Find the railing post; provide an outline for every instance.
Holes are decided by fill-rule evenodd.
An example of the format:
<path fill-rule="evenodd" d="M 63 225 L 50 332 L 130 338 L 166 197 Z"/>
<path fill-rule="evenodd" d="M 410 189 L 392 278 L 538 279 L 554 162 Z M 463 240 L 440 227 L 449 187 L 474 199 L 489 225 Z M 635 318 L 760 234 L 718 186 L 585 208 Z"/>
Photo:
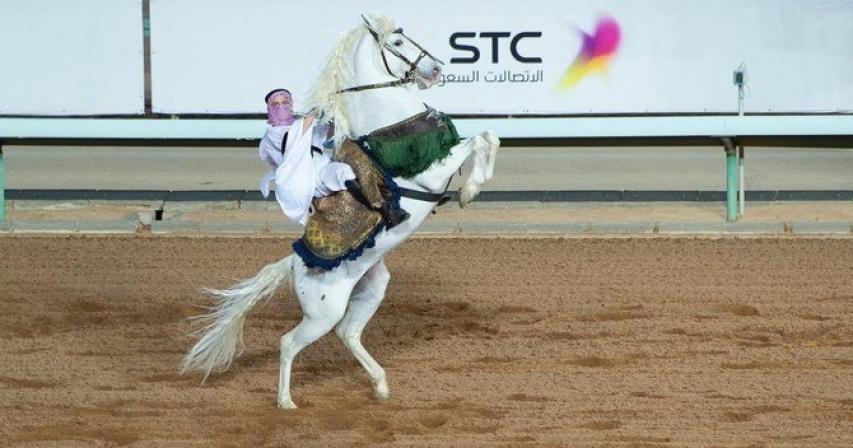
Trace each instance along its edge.
<path fill-rule="evenodd" d="M 738 193 L 738 199 L 739 205 L 738 216 L 743 216 L 745 213 L 745 176 L 744 165 L 745 149 L 743 145 L 739 143 L 738 148 L 738 186 L 739 184 Z"/>
<path fill-rule="evenodd" d="M 5 220 L 5 188 L 4 169 L 3 152 L 2 145 L 0 145 L 0 221 Z"/>
<path fill-rule="evenodd" d="M 738 207 L 737 201 L 738 193 L 738 154 L 737 149 L 729 137 L 722 138 L 726 154 L 727 166 L 727 219 L 729 221 L 735 221 L 737 217 Z"/>

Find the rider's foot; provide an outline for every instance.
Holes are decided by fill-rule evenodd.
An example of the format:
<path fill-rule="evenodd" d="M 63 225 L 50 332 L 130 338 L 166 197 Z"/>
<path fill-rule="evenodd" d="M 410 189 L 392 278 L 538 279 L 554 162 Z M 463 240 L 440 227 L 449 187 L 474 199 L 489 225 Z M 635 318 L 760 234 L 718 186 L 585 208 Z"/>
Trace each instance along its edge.
<path fill-rule="evenodd" d="M 387 202 L 377 211 L 383 216 L 387 224 L 385 228 L 390 229 L 404 222 L 410 218 L 410 214 L 401 208 L 391 209 L 389 201 Z"/>
<path fill-rule="evenodd" d="M 410 214 L 404 210 L 398 207 L 392 210 L 389 200 L 385 202 L 381 207 L 377 208 L 372 205 L 357 180 L 350 180 L 345 182 L 346 187 L 353 197 L 369 209 L 374 210 L 381 214 L 387 224 L 385 228 L 390 229 L 409 219 Z"/>
<path fill-rule="evenodd" d="M 360 184 L 357 180 L 348 180 L 344 182 L 347 189 L 352 195 L 356 200 L 369 209 L 373 209 L 374 208 L 370 201 L 367 197 Z"/>

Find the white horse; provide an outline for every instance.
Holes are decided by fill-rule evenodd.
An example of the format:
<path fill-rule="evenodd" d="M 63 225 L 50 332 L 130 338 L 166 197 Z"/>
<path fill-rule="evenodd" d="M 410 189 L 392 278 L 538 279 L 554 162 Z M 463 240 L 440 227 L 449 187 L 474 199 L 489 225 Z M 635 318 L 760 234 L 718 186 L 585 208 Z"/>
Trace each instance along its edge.
<path fill-rule="evenodd" d="M 219 301 L 211 313 L 201 317 L 209 319 L 204 334 L 182 361 L 182 371 L 197 370 L 207 375 L 226 370 L 234 357 L 242 351 L 242 328 L 246 314 L 259 300 L 272 296 L 281 283 L 290 278 L 303 312 L 302 322 L 280 339 L 280 375 L 277 403 L 280 408 L 295 408 L 290 391 L 291 366 L 296 355 L 303 349 L 333 329 L 370 376 L 377 399 L 388 399 L 389 391 L 385 371 L 361 344 L 362 332 L 384 298 L 390 275 L 383 261 L 385 255 L 409 237 L 432 211 L 436 203 L 402 197 L 401 206 L 412 215 L 408 220 L 390 230 L 383 230 L 376 238 L 376 244 L 355 261 L 345 261 L 338 267 L 328 271 L 306 267 L 300 257 L 292 255 L 264 267 L 255 277 L 245 280 L 226 290 L 210 290 Z M 309 106 L 324 120 L 334 119 L 338 136 L 345 135 L 353 139 L 421 113 L 425 108 L 412 84 L 424 88 L 436 83 L 441 73 L 441 62 L 408 37 L 387 18 L 373 15 L 369 20 L 342 36 L 326 69 L 315 87 Z M 432 193 L 444 193 L 451 177 L 473 153 L 473 165 L 471 173 L 460 190 L 460 204 L 464 206 L 478 194 L 483 183 L 492 177 L 499 139 L 488 131 L 464 140 L 453 148 L 448 156 L 414 178 L 394 178 L 400 187 Z"/>

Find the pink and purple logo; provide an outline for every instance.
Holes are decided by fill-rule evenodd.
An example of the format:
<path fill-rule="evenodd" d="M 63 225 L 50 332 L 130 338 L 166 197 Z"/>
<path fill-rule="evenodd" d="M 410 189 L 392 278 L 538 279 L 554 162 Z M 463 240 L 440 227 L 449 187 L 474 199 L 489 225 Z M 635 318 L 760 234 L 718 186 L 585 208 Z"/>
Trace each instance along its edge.
<path fill-rule="evenodd" d="M 573 87 L 590 74 L 595 73 L 604 73 L 613 57 L 618 49 L 621 38 L 621 31 L 619 25 L 612 17 L 602 17 L 597 23 L 594 35 L 588 34 L 582 30 L 578 30 L 582 38 L 582 46 L 579 53 L 560 79 L 558 85 L 558 90 L 564 91 Z"/>

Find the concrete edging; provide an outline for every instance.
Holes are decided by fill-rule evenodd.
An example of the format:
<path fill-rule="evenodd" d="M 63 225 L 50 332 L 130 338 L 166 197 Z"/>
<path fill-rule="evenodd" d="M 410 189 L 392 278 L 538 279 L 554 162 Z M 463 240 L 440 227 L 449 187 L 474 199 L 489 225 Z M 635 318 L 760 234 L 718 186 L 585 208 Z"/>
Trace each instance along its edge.
<path fill-rule="evenodd" d="M 583 222 L 549 224 L 482 222 L 426 222 L 415 234 L 428 235 L 451 234 L 457 235 L 508 234 L 523 236 L 529 234 L 602 235 L 683 235 L 687 234 L 706 235 L 822 235 L 853 235 L 853 222 L 793 222 L 789 223 L 771 222 L 728 223 L 716 222 Z M 159 221 L 120 219 L 106 220 L 0 220 L 0 233 L 9 234 L 52 233 L 113 233 L 117 234 L 138 233 L 169 234 L 300 234 L 300 226 L 281 221 L 219 221 L 207 222 L 175 221 L 169 220 Z"/>

